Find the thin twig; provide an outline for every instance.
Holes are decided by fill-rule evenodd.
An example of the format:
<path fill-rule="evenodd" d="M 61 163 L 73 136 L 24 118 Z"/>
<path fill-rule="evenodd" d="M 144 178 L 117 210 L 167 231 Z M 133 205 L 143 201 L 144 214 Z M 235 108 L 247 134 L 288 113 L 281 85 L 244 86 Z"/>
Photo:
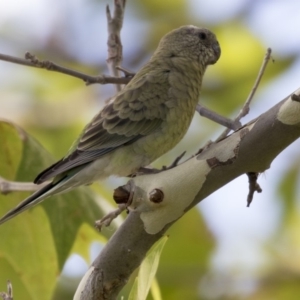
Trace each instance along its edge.
<path fill-rule="evenodd" d="M 40 60 L 29 52 L 25 54 L 26 59 L 24 59 L 4 54 L 0 54 L 0 60 L 9 62 L 22 65 L 38 68 L 45 69 L 49 71 L 52 71 L 65 74 L 82 80 L 88 85 L 97 83 L 98 84 L 127 84 L 132 78 L 127 76 L 123 77 L 114 77 L 102 75 L 100 76 L 91 76 L 56 64 L 50 61 L 44 60 Z"/>
<path fill-rule="evenodd" d="M 169 166 L 164 166 L 162 167 L 162 171 L 169 170 L 175 167 L 179 164 L 179 162 L 183 157 L 186 153 L 186 151 L 185 151 L 177 157 L 175 159 Z"/>
<path fill-rule="evenodd" d="M 136 73 L 130 71 L 122 67 L 116 67 L 116 69 L 121 71 L 123 72 L 125 77 L 128 77 L 132 78 L 134 77 Z"/>
<path fill-rule="evenodd" d="M 123 211 L 127 210 L 127 213 L 129 213 L 128 209 L 132 203 L 133 198 L 135 190 L 135 185 L 134 183 L 131 179 L 127 184 L 119 187 L 114 191 L 114 199 L 118 204 L 118 208 L 112 211 L 102 218 L 102 219 L 95 222 L 95 226 L 100 232 L 103 226 L 108 227 L 114 219 L 118 217 Z"/>
<path fill-rule="evenodd" d="M 158 169 L 150 167 L 140 167 L 136 172 L 129 175 L 127 176 L 132 178 L 143 175 L 157 174 L 163 171 L 169 170 L 175 167 L 179 164 L 179 162 L 183 157 L 186 153 L 186 151 L 185 151 L 177 157 L 175 159 L 169 166 L 162 166 L 162 168 L 160 169 Z M 120 203 L 116 201 L 115 197 L 114 200 L 118 203 Z"/>
<path fill-rule="evenodd" d="M 196 110 L 200 115 L 209 119 L 232 130 L 236 130 L 241 127 L 241 124 L 238 119 L 234 121 L 230 119 L 220 115 L 197 103 Z"/>
<path fill-rule="evenodd" d="M 43 186 L 47 184 L 48 184 L 48 182 L 38 185 L 35 184 L 30 182 L 20 182 L 10 181 L 0 177 L 0 194 L 7 194 L 11 192 L 18 191 L 35 191 L 39 189 Z"/>
<path fill-rule="evenodd" d="M 7 292 L 0 292 L 0 298 L 1 296 L 3 300 L 13 300 L 13 291 L 11 282 L 8 279 L 7 284 Z"/>
<path fill-rule="evenodd" d="M 271 57 L 271 52 L 272 52 L 271 48 L 268 48 L 266 53 L 261 67 L 253 87 L 243 107 L 237 116 L 234 120 L 234 122 L 240 121 L 242 117 L 246 116 L 249 113 L 250 109 L 250 104 L 260 83 L 262 77 L 264 73 L 268 63 Z M 227 129 L 217 138 L 216 142 L 217 142 L 221 140 L 227 136 L 231 129 Z"/>
<path fill-rule="evenodd" d="M 128 205 L 123 203 L 122 204 L 118 204 L 118 208 L 110 212 L 106 215 L 100 220 L 95 221 L 95 228 L 101 232 L 103 226 L 106 227 L 108 227 L 114 219 L 118 217 L 121 213 L 127 209 Z"/>
<path fill-rule="evenodd" d="M 255 191 L 261 194 L 262 190 L 260 186 L 257 181 L 259 173 L 255 172 L 249 172 L 245 174 L 248 176 L 249 186 L 249 192 L 247 198 L 247 207 L 250 207 L 250 205 L 252 202 L 254 194 Z"/>
<path fill-rule="evenodd" d="M 107 43 L 108 47 L 108 52 L 107 65 L 109 69 L 111 75 L 115 77 L 119 77 L 120 73 L 118 67 L 120 67 L 122 60 L 122 46 L 120 33 L 123 25 L 123 21 L 125 8 L 126 0 L 114 0 L 114 11 L 112 17 L 109 6 L 108 4 L 106 7 L 107 26 L 108 32 L 108 39 Z M 118 93 L 122 88 L 121 84 L 116 84 L 116 89 Z"/>

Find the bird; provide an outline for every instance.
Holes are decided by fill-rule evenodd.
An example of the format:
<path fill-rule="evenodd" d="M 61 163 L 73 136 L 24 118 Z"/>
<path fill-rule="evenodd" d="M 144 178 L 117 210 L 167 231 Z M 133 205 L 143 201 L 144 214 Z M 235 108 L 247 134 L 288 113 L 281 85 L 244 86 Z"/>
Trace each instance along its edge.
<path fill-rule="evenodd" d="M 94 118 L 86 125 L 81 134 L 64 157 L 39 174 L 33 182 L 39 184 L 52 180 L 47 184 L 39 189 L 6 214 L 0 220 L 1 224 L 30 208 L 52 195 L 70 190 L 78 186 L 87 185 L 95 181 L 102 180 L 112 175 L 124 177 L 134 173 L 148 165 L 178 144 L 189 128 L 199 99 L 202 81 L 207 66 L 215 64 L 221 55 L 221 49 L 215 34 L 208 29 L 197 27 L 193 25 L 185 25 L 170 32 L 161 38 L 157 48 L 147 63 L 140 69 L 126 86 L 112 98 Z"/>

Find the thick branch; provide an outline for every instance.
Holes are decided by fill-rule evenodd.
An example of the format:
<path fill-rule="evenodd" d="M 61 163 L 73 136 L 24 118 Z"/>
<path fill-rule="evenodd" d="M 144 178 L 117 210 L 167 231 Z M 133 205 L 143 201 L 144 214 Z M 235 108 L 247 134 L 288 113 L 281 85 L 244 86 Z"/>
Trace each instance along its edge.
<path fill-rule="evenodd" d="M 110 240 L 93 264 L 85 282 L 85 286 L 82 290 L 83 299 L 116 299 L 118 293 L 126 283 L 132 272 L 138 267 L 150 248 L 166 231 L 176 221 L 186 212 L 215 191 L 239 176 L 248 172 L 262 172 L 269 168 L 271 163 L 277 155 L 293 142 L 300 137 L 300 104 L 297 100 L 300 93 L 300 88 L 295 96 L 286 98 L 271 109 L 221 141 L 212 144 L 198 155 L 172 169 L 157 174 L 140 176 L 132 179 L 135 187 L 132 205 L 132 211 L 123 224 Z M 164 196 L 162 201 L 157 203 L 150 200 L 150 195 L 156 187 L 160 189 Z"/>

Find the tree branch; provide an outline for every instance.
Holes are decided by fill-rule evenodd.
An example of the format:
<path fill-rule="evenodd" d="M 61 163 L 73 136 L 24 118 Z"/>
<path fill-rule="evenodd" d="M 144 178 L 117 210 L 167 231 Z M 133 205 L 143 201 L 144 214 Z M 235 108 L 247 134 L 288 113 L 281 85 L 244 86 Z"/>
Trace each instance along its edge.
<path fill-rule="evenodd" d="M 8 279 L 7 284 L 7 292 L 0 292 L 0 297 L 4 300 L 13 300 L 13 291 L 11 282 Z"/>
<path fill-rule="evenodd" d="M 268 169 L 275 157 L 293 142 L 300 137 L 300 104 L 297 100 L 300 94 L 300 88 L 295 92 L 296 96 L 291 95 L 257 118 L 253 120 L 231 135 L 218 142 L 213 143 L 196 156 L 172 169 L 157 174 L 140 176 L 133 178 L 134 191 L 130 214 L 122 225 L 109 241 L 98 257 L 93 263 L 81 288 L 81 299 L 115 299 L 134 270 L 138 267 L 150 248 L 166 231 L 172 225 L 186 212 L 215 191 L 239 176 L 249 172 L 255 172 L 260 173 Z M 162 201 L 156 202 L 151 201 L 150 196 L 157 187 L 164 195 Z"/>
<path fill-rule="evenodd" d="M 289 97 L 261 116 L 230 136 L 208 146 L 202 152 L 186 162 L 158 174 L 139 176 L 131 180 L 130 186 L 134 185 L 133 200 L 130 207 L 131 211 L 125 222 L 113 236 L 89 269 L 78 288 L 74 299 L 115 299 L 132 273 L 140 264 L 151 247 L 166 231 L 173 224 L 186 212 L 210 194 L 240 175 L 249 172 L 261 172 L 267 168 L 275 157 L 279 153 L 300 135 L 299 122 L 299 116 L 295 116 L 292 124 L 286 124 L 287 117 L 284 112 L 290 111 L 292 101 Z M 122 27 L 126 0 L 114 0 L 114 12 L 112 16 L 108 5 L 106 9 L 108 28 L 108 53 L 107 64 L 113 77 L 103 76 L 93 77 L 58 65 L 48 61 L 40 61 L 33 55 L 27 52 L 25 60 L 1 54 L 0 59 L 15 63 L 63 73 L 84 80 L 87 84 L 98 83 L 102 84 L 111 83 L 116 84 L 117 91 L 121 90 L 121 85 L 129 82 L 131 78 L 126 70 L 124 78 L 119 78 L 120 65 L 122 61 L 122 47 L 120 32 Z M 272 50 L 268 49 L 269 53 L 266 57 L 255 84 L 243 108 L 235 120 L 237 125 L 242 116 L 248 113 L 250 104 L 271 54 Z M 159 201 L 153 201 L 154 191 L 160 191 Z M 206 108 L 200 107 L 199 112 L 207 112 L 206 117 L 209 117 L 209 112 Z M 295 99 L 299 99 L 299 95 L 295 95 L 293 103 L 300 105 Z M 222 117 L 221 122 L 228 123 L 228 119 Z M 283 135 L 282 141 L 278 141 L 279 134 Z M 281 120 L 277 119 L 281 109 Z M 266 147 L 270 151 L 265 151 Z"/>
<path fill-rule="evenodd" d="M 252 202 L 253 198 L 255 192 L 261 193 L 262 191 L 261 187 L 260 186 L 257 181 L 259 174 L 260 173 L 254 172 L 248 172 L 246 175 L 248 176 L 249 188 L 249 190 L 247 198 L 247 207 L 251 207 L 250 206 Z"/>
<path fill-rule="evenodd" d="M 256 79 L 253 87 L 243 107 L 233 122 L 235 123 L 238 122 L 245 116 L 249 113 L 250 109 L 250 105 L 252 100 L 259 85 L 266 68 L 269 61 L 271 57 L 271 52 L 272 52 L 271 48 L 268 48 L 265 55 L 263 62 Z M 224 131 L 218 138 L 216 141 L 219 141 L 226 137 L 231 130 L 231 129 L 228 128 L 224 130 Z"/>
<path fill-rule="evenodd" d="M 16 57 L 3 54 L 0 54 L 0 60 L 22 65 L 38 68 L 45 69 L 49 71 L 52 71 L 65 74 L 82 80 L 88 85 L 97 83 L 98 84 L 126 84 L 132 79 L 127 76 L 119 78 L 110 76 L 103 75 L 99 76 L 92 76 L 61 66 L 54 63 L 50 61 L 44 60 L 40 60 L 35 56 L 28 52 L 25 55 L 25 59 L 18 58 Z"/>
<path fill-rule="evenodd" d="M 29 182 L 21 182 L 11 181 L 7 180 L 0 176 L 0 193 L 5 194 L 9 194 L 10 192 L 19 191 L 35 191 L 39 189 L 49 183 L 50 182 L 46 182 L 39 185 Z"/>
<path fill-rule="evenodd" d="M 212 111 L 205 107 L 197 103 L 196 110 L 200 115 L 209 119 L 227 128 L 228 128 L 229 132 L 231 130 L 236 130 L 241 127 L 241 124 L 238 119 L 233 121 L 230 119 L 220 115 L 213 111 Z"/>
<path fill-rule="evenodd" d="M 125 9 L 126 0 L 114 0 L 114 11 L 112 17 L 110 10 L 109 5 L 106 6 L 107 25 L 108 33 L 108 43 L 107 41 L 108 49 L 108 54 L 107 63 L 110 73 L 115 77 L 120 77 L 120 73 L 118 67 L 120 67 L 122 60 L 122 48 L 121 37 L 120 33 L 123 25 L 123 21 Z M 116 88 L 117 92 L 121 90 L 122 87 L 121 84 L 116 84 Z"/>

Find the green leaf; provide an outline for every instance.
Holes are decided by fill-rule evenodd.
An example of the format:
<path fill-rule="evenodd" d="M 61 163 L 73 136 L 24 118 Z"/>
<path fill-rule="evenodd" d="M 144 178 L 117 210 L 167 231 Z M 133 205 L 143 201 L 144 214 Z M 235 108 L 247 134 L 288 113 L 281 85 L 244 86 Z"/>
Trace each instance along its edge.
<path fill-rule="evenodd" d="M 295 211 L 297 211 L 297 189 L 299 174 L 299 161 L 294 161 L 293 164 L 284 175 L 278 187 L 278 192 L 279 194 L 282 198 L 283 222 L 287 222 L 288 221 L 290 217 L 294 215 Z"/>
<path fill-rule="evenodd" d="M 89 241 L 98 241 L 102 244 L 106 244 L 107 243 L 107 239 L 103 236 L 98 234 L 93 228 L 87 224 L 83 224 L 80 228 L 78 232 L 77 238 L 75 242 L 71 251 L 72 253 L 76 253 L 80 255 L 84 258 L 88 265 L 92 263 L 90 256 L 90 245 Z"/>
<path fill-rule="evenodd" d="M 0 231 L 1 240 L 2 240 L 0 251 L 0 267 L 1 271 L 0 282 L 5 283 L 9 278 L 13 284 L 14 292 L 15 299 L 38 299 L 51 299 L 51 295 L 56 283 L 56 278 L 58 271 L 58 262 L 50 227 L 48 222 L 44 222 L 46 218 L 44 211 L 39 206 L 30 216 L 28 215 L 23 218 L 22 222 L 12 226 L 1 226 Z M 25 289 L 27 295 L 28 293 L 28 298 L 22 294 Z M 35 226 L 37 222 L 40 226 Z"/>
<path fill-rule="evenodd" d="M 16 178 L 15 177 L 22 155 L 23 144 L 21 139 L 23 135 L 21 131 L 16 130 L 10 123 L 6 122 L 0 122 L 0 135 L 1 139 L 0 148 L 0 166 L 1 176 L 10 179 Z"/>
<path fill-rule="evenodd" d="M 49 198 L 40 205 L 28 210 L 0 226 L 0 236 L 1 240 L 0 251 L 0 281 L 5 283 L 8 278 L 12 281 L 16 299 L 40 299 L 50 299 L 56 284 L 57 278 L 74 245 L 76 250 L 87 259 L 87 248 L 93 240 L 99 235 L 93 228 L 94 234 L 90 232 L 95 220 L 101 218 L 103 211 L 98 203 L 94 201 L 95 195 L 90 188 L 82 187 L 71 192 Z M 0 175 L 8 180 L 25 181 L 32 181 L 39 172 L 53 163 L 52 157 L 43 149 L 41 145 L 17 126 L 11 123 L 0 120 Z M 7 195 L 0 194 L 0 215 L 4 214 L 15 206 L 28 196 L 29 192 L 14 192 Z M 81 247 L 75 246 L 79 231 L 81 240 L 84 239 L 85 244 Z M 86 234 L 82 232 L 83 224 L 90 227 Z M 113 232 L 107 232 L 110 236 Z"/>
<path fill-rule="evenodd" d="M 151 289 L 150 287 L 151 294 L 154 300 L 162 300 L 161 292 L 157 281 L 156 276 L 153 280 L 152 284 L 151 285 Z"/>
<path fill-rule="evenodd" d="M 129 295 L 128 300 L 137 300 L 138 298 L 138 277 L 136 277 L 133 285 Z"/>
<path fill-rule="evenodd" d="M 177 222 L 173 226 L 169 228 L 167 232 L 169 239 L 161 256 L 160 264 L 157 275 L 164 299 L 170 299 L 174 300 L 185 299 L 199 299 L 199 282 L 204 274 L 208 271 L 212 253 L 215 248 L 215 240 L 197 208 L 193 208 L 188 212 Z"/>
<path fill-rule="evenodd" d="M 156 243 L 154 245 L 149 251 L 146 257 L 142 263 L 140 267 L 138 276 L 135 281 L 129 296 L 129 300 L 145 300 L 148 294 L 157 270 L 162 250 L 168 238 L 167 236 L 164 236 Z"/>

